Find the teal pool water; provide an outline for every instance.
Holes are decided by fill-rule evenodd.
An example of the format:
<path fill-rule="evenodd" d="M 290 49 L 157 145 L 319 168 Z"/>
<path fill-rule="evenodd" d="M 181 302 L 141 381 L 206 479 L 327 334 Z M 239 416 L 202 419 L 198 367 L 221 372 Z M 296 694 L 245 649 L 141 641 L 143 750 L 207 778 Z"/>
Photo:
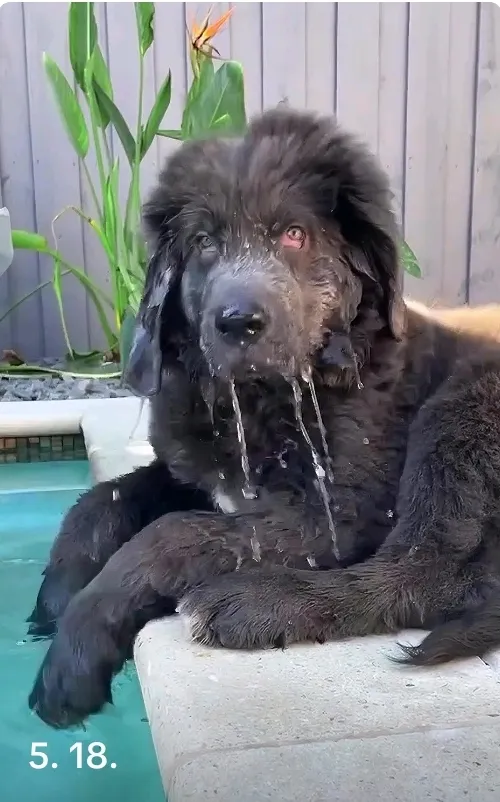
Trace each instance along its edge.
<path fill-rule="evenodd" d="M 92 719 L 85 728 L 69 732 L 52 730 L 33 715 L 27 705 L 27 696 L 48 643 L 42 641 L 33 642 L 27 638 L 25 619 L 32 609 L 41 579 L 41 573 L 64 512 L 91 483 L 89 464 L 84 461 L 0 465 L 0 802 L 141 802 L 161 802 L 165 799 L 138 681 L 132 666 L 115 680 L 114 691 L 115 707 Z M 95 742 L 104 743 L 107 766 L 91 769 L 86 763 L 89 745 Z M 40 769 L 30 768 L 30 760 L 40 764 L 44 758 L 31 756 L 34 742 L 38 751 L 47 754 L 47 766 Z M 80 754 L 83 767 L 77 768 Z"/>

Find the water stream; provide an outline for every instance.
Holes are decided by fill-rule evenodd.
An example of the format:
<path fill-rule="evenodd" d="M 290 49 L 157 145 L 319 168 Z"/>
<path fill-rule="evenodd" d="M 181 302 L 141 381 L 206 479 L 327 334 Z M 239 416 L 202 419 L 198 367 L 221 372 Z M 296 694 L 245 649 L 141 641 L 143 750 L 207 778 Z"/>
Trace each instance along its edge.
<path fill-rule="evenodd" d="M 242 490 L 243 495 L 245 499 L 249 500 L 257 498 L 257 492 L 250 480 L 250 469 L 245 435 L 240 406 L 233 378 L 229 383 L 232 402 L 236 420 L 237 434 L 240 447 L 241 457 L 241 464 L 244 477 L 244 484 Z"/>
<path fill-rule="evenodd" d="M 293 392 L 295 415 L 298 424 L 303 437 L 310 451 L 317 480 L 318 487 L 327 518 L 332 540 L 334 554 L 339 559 L 336 531 L 330 507 L 330 501 L 325 481 L 326 474 L 324 469 L 321 464 L 318 453 L 315 448 L 304 424 L 302 412 L 302 391 L 298 382 L 295 378 L 290 381 Z"/>

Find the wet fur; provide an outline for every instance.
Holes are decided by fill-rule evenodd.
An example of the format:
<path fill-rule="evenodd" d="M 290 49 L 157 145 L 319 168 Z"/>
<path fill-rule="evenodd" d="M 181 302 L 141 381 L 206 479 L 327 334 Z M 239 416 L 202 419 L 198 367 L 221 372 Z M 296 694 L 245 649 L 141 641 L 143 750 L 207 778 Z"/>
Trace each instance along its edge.
<path fill-rule="evenodd" d="M 195 143 L 183 146 L 168 164 L 144 212 L 153 256 L 139 318 L 134 382 L 151 389 L 151 441 L 157 457 L 153 465 L 88 491 L 67 515 L 49 561 L 31 621 L 31 632 L 48 635 L 58 627 L 30 695 L 30 705 L 50 726 L 65 727 L 79 723 L 111 699 L 110 681 L 131 654 L 134 637 L 146 621 L 179 609 L 188 617 L 193 637 L 206 644 L 238 648 L 259 648 L 387 632 L 414 625 L 432 630 L 419 646 L 406 650 L 404 660 L 423 665 L 484 653 L 500 643 L 500 351 L 490 324 L 494 312 L 435 312 L 409 305 L 407 313 L 399 293 L 398 235 L 385 176 L 368 152 L 329 120 L 281 109 L 256 119 L 244 141 Z M 274 315 L 271 335 L 248 356 L 226 352 L 210 328 L 210 303 L 241 287 L 241 270 L 259 289 Z M 339 558 L 335 558 L 309 450 L 298 431 L 288 373 L 310 362 L 333 463 L 334 483 L 330 490 Z M 238 372 L 237 385 L 252 472 L 260 492 L 258 500 L 243 499 L 240 452 L 226 378 L 230 371 Z M 307 255 L 288 257 L 275 245 L 270 232 L 273 203 L 277 221 L 308 222 L 313 247 Z M 215 221 L 225 232 L 226 246 L 207 266 L 189 244 L 191 235 Z M 303 416 L 317 450 L 322 455 L 321 438 L 307 386 L 303 383 Z M 357 387 L 355 365 L 359 364 L 363 388 Z M 218 502 L 237 512 L 215 511 Z M 162 367 L 160 388 L 155 372 Z"/>

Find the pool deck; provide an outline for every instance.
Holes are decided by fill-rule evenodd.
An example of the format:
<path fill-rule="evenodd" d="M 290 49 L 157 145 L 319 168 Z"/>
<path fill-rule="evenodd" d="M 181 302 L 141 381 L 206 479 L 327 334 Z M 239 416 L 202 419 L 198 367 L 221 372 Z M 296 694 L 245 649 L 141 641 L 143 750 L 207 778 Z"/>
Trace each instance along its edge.
<path fill-rule="evenodd" d="M 135 658 L 168 802 L 265 802 L 388 802 L 457 802 L 460 798 L 475 802 L 497 802 L 500 797 L 500 655 L 492 655 L 489 660 L 471 659 L 429 671 L 395 667 L 387 658 L 395 649 L 394 637 L 374 637 L 324 645 L 300 646 L 281 651 L 247 653 L 207 649 L 189 641 L 180 618 L 149 623 L 136 639 Z M 5 403 L 1 405 L 0 435 L 75 432 L 82 426 L 95 480 L 111 478 L 149 462 L 153 455 L 147 441 L 147 410 L 130 439 L 140 411 L 136 398 L 97 401 Z M 414 642 L 423 637 L 421 632 L 402 633 L 398 639 Z"/>

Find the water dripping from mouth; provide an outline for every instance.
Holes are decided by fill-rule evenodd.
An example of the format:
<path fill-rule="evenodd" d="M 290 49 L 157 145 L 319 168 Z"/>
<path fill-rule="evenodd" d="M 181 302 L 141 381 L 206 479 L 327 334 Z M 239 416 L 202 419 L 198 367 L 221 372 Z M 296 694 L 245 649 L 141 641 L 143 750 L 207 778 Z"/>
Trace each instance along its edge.
<path fill-rule="evenodd" d="M 250 469 L 248 457 L 246 441 L 243 424 L 240 406 L 234 383 L 234 379 L 231 379 L 229 383 L 230 390 L 233 408 L 235 414 L 238 440 L 240 445 L 241 463 L 244 479 L 244 484 L 242 489 L 242 493 L 245 499 L 250 500 L 257 498 L 257 493 L 255 488 L 250 481 Z"/>
<path fill-rule="evenodd" d="M 303 379 L 307 385 L 310 393 L 321 437 L 324 457 L 325 459 L 327 478 L 332 485 L 334 480 L 333 472 L 332 459 L 329 452 L 326 429 L 324 425 L 314 384 L 311 370 L 309 369 L 303 373 Z"/>
<path fill-rule="evenodd" d="M 337 544 L 337 535 L 330 507 L 330 501 L 326 487 L 325 478 L 326 474 L 324 469 L 321 464 L 318 453 L 315 448 L 304 424 L 302 413 L 302 392 L 299 384 L 296 379 L 291 379 L 290 383 L 292 388 L 294 400 L 295 416 L 302 435 L 310 451 L 317 480 L 317 484 L 328 522 L 332 540 L 334 555 L 338 560 L 339 554 Z"/>
<path fill-rule="evenodd" d="M 146 400 L 145 398 L 141 398 L 140 401 L 139 412 L 131 432 L 130 432 L 128 440 L 132 441 L 134 437 L 138 427 L 141 420 L 144 407 Z"/>
<path fill-rule="evenodd" d="M 357 359 L 355 357 L 354 364 L 354 371 L 358 390 L 360 390 L 364 389 L 364 385 L 361 379 L 358 363 Z"/>
<path fill-rule="evenodd" d="M 261 547 L 256 535 L 256 529 L 254 525 L 253 530 L 253 534 L 251 538 L 251 543 L 252 557 L 254 561 L 259 562 L 261 561 Z"/>

